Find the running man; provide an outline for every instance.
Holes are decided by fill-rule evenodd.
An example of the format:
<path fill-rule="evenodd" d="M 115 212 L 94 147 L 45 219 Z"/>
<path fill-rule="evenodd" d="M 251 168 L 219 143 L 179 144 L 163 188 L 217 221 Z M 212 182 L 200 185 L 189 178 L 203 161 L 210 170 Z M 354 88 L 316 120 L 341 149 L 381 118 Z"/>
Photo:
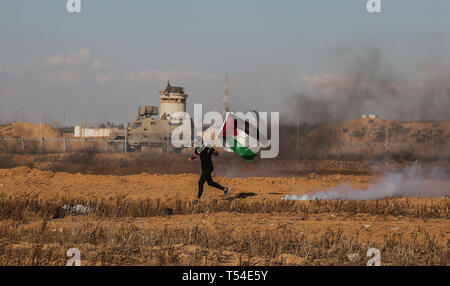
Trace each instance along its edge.
<path fill-rule="evenodd" d="M 214 168 L 212 161 L 212 155 L 218 156 L 218 151 L 211 147 L 205 146 L 197 147 L 191 157 L 188 158 L 188 161 L 192 161 L 194 159 L 199 155 L 200 156 L 202 172 L 198 184 L 198 202 L 199 202 L 203 192 L 203 186 L 206 180 L 208 185 L 224 191 L 224 195 L 226 198 L 229 194 L 229 188 L 224 187 L 217 183 L 212 180 L 212 173 Z"/>

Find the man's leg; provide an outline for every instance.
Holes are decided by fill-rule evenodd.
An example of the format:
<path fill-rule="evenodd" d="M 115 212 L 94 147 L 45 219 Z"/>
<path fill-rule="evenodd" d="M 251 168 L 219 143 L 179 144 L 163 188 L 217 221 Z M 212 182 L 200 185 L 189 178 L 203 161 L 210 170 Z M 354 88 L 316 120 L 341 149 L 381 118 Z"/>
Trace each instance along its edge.
<path fill-rule="evenodd" d="M 217 183 L 212 180 L 211 172 L 208 172 L 206 178 L 206 182 L 207 180 L 208 185 L 219 189 L 223 191 L 225 190 L 225 187 L 224 187 Z"/>
<path fill-rule="evenodd" d="M 200 178 L 198 182 L 198 199 L 200 199 L 202 195 L 203 191 L 203 187 L 205 182 L 207 179 L 208 174 L 207 173 L 202 171 Z"/>

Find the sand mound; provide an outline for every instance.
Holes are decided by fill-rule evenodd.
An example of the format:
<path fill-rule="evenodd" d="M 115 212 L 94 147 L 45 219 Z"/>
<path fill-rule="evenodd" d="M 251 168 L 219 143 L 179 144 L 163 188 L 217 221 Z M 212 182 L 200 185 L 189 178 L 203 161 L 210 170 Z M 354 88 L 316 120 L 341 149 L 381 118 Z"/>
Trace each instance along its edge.
<path fill-rule="evenodd" d="M 384 120 L 376 118 L 365 118 L 363 119 L 357 119 L 340 124 L 326 125 L 317 128 L 309 132 L 305 137 L 301 138 L 300 142 L 305 154 L 363 154 L 380 155 L 386 152 L 386 143 L 388 143 L 389 152 L 398 153 L 406 152 L 424 157 L 435 155 L 444 156 L 450 156 L 450 122 L 405 122 L 394 120 Z M 434 149 L 432 152 L 432 145 Z"/>
<path fill-rule="evenodd" d="M 0 127 L 0 134 L 2 137 L 37 138 L 41 138 L 41 124 L 37 124 L 30 122 L 14 122 L 4 127 Z M 56 130 L 50 125 L 47 123 L 43 123 L 42 128 L 43 138 L 57 138 L 62 136 L 60 132 Z"/>
<path fill-rule="evenodd" d="M 431 140 L 432 135 L 435 143 L 446 143 L 450 137 L 450 122 L 405 122 L 393 120 L 387 120 L 364 118 L 366 119 L 357 119 L 340 124 L 322 126 L 310 132 L 307 136 L 307 140 L 312 141 L 320 140 L 320 141 L 348 143 L 355 142 L 368 143 L 381 142 L 385 142 L 386 138 L 386 133 L 391 141 L 402 143 L 417 144 L 424 143 Z M 385 132 L 387 127 L 388 133 Z"/>
<path fill-rule="evenodd" d="M 8 170 L 8 171 L 6 174 L 9 176 L 17 177 L 20 176 L 22 177 L 27 175 L 33 170 L 30 168 L 25 166 L 21 166 L 19 167 L 13 168 Z"/>

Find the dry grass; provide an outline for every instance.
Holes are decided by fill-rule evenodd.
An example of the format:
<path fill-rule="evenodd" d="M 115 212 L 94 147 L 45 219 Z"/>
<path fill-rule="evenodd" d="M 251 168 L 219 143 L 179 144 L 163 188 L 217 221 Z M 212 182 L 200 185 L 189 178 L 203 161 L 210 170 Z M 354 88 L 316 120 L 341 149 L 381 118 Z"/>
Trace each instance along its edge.
<path fill-rule="evenodd" d="M 125 200 L 121 195 L 112 200 L 85 200 L 66 198 L 57 198 L 50 200 L 40 199 L 38 195 L 32 194 L 17 196 L 8 196 L 0 193 L 0 219 L 25 220 L 31 216 L 51 218 L 61 206 L 81 204 L 92 208 L 91 214 L 101 218 L 140 217 L 149 217 L 169 215 L 182 215 L 200 213 L 235 212 L 242 213 L 270 213 L 281 212 L 306 217 L 313 214 L 363 214 L 387 216 L 398 216 L 414 218 L 449 218 L 450 202 L 449 198 L 435 199 L 426 199 L 419 202 L 414 199 L 385 199 L 374 201 L 317 200 L 313 201 L 267 200 L 257 201 L 227 200 L 213 200 L 197 205 L 190 201 L 180 199 L 163 201 L 159 199 L 133 200 Z"/>
<path fill-rule="evenodd" d="M 150 229 L 140 228 L 131 223 L 123 222 L 116 224 L 117 220 L 175 215 L 202 215 L 221 212 L 249 214 L 263 213 L 268 214 L 281 213 L 287 216 L 295 216 L 307 220 L 310 215 L 354 215 L 365 214 L 380 217 L 401 217 L 405 219 L 449 219 L 449 199 L 415 201 L 406 199 L 388 199 L 377 201 L 320 201 L 304 202 L 282 201 L 262 201 L 250 202 L 235 200 L 206 202 L 198 208 L 188 201 L 134 200 L 124 200 L 120 197 L 111 201 L 84 201 L 67 198 L 56 198 L 52 200 L 42 200 L 36 194 L 18 197 L 2 195 L 0 199 L 0 265 L 65 265 L 67 258 L 64 253 L 70 248 L 77 247 L 82 251 L 83 265 L 218 265 L 223 264 L 246 265 L 276 265 L 297 264 L 320 265 L 362 265 L 366 264 L 365 252 L 372 247 L 379 248 L 383 254 L 381 263 L 400 265 L 449 265 L 448 245 L 439 244 L 435 235 L 428 232 L 422 227 L 417 227 L 411 234 L 399 233 L 386 234 L 382 240 L 376 242 L 361 236 L 359 232 L 347 232 L 340 228 L 328 228 L 321 232 L 307 234 L 291 228 L 281 227 L 275 231 L 257 227 L 243 231 L 235 231 L 211 229 L 203 225 L 156 225 Z M 93 212 L 86 216 L 81 216 L 79 221 L 57 229 L 50 224 L 63 220 L 51 219 L 61 205 L 73 205 L 78 203 L 92 207 Z M 346 257 L 350 253 L 359 253 L 362 259 L 352 262 Z M 299 258 L 295 262 L 285 257 Z"/>
<path fill-rule="evenodd" d="M 82 250 L 84 265 L 91 265 L 217 265 L 227 260 L 224 250 L 240 254 L 239 265 L 282 265 L 287 263 L 278 257 L 283 253 L 303 258 L 304 264 L 315 265 L 363 265 L 365 259 L 350 264 L 346 256 L 350 253 L 359 253 L 362 257 L 369 248 L 377 246 L 383 254 L 383 264 L 408 265 L 448 265 L 448 247 L 439 246 L 435 238 L 421 228 L 416 229 L 414 243 L 406 242 L 404 235 L 386 235 L 381 245 L 360 239 L 358 234 L 344 235 L 341 229 L 329 229 L 322 235 L 307 235 L 286 229 L 275 232 L 254 231 L 230 235 L 227 231 L 214 232 L 202 227 L 185 228 L 181 227 L 167 228 L 157 231 L 144 231 L 134 227 L 122 227 L 118 228 L 102 226 L 95 223 L 88 222 L 76 227 L 60 231 L 47 228 L 44 221 L 38 229 L 21 228 L 17 223 L 2 224 L 0 239 L 0 265 L 64 265 L 66 260 L 65 251 L 70 248 L 76 246 Z M 196 245 L 194 251 L 182 247 Z M 187 259 L 182 257 L 188 255 Z"/>

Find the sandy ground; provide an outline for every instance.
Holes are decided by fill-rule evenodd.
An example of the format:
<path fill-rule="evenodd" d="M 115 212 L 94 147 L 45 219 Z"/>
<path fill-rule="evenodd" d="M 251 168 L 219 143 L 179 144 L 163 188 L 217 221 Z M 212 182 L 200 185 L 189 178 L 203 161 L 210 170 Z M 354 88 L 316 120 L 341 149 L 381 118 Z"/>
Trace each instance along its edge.
<path fill-rule="evenodd" d="M 145 217 L 105 218 L 90 215 L 70 216 L 60 219 L 53 219 L 46 222 L 46 228 L 56 233 L 102 227 L 119 233 L 125 229 L 143 233 L 189 231 L 199 227 L 206 233 L 213 235 L 228 235 L 244 241 L 250 235 L 255 233 L 280 235 L 280 239 L 285 235 L 306 236 L 310 239 L 322 239 L 332 230 L 338 230 L 348 237 L 357 236 L 357 241 L 369 244 L 385 245 L 387 236 L 400 235 L 405 243 L 415 240 L 415 233 L 426 233 L 427 238 L 430 234 L 438 247 L 448 248 L 450 237 L 450 224 L 447 217 L 429 218 L 394 216 L 383 216 L 353 213 L 334 214 L 330 213 L 311 214 L 304 216 L 297 213 L 258 213 L 223 212 Z M 57 198 L 65 198 L 87 200 L 124 200 L 137 201 L 149 199 L 159 199 L 166 202 L 177 201 L 192 201 L 196 198 L 198 175 L 193 173 L 176 175 L 143 173 L 134 175 L 119 176 L 115 175 L 89 175 L 77 173 L 55 172 L 22 167 L 9 169 L 0 169 L 0 193 L 8 196 L 19 197 L 26 194 L 36 194 L 43 200 L 51 200 Z M 242 202 L 257 202 L 280 201 L 283 196 L 292 194 L 301 195 L 317 190 L 323 190 L 348 182 L 355 188 L 364 189 L 371 183 L 379 180 L 381 176 L 336 174 L 328 175 L 310 174 L 305 176 L 232 178 L 215 176 L 214 180 L 232 189 L 231 200 Z M 240 265 L 244 264 L 259 265 L 318 265 L 339 263 L 342 259 L 330 259 L 324 260 L 298 256 L 287 253 L 281 253 L 275 258 L 268 260 L 260 255 L 251 255 L 228 250 L 226 246 L 208 248 L 204 259 L 199 261 L 192 260 L 200 251 L 205 251 L 204 247 L 187 243 L 174 243 L 171 249 L 177 253 L 178 261 L 174 264 L 229 265 Z M 84 251 L 87 265 L 99 265 L 98 249 L 95 245 L 83 243 L 77 246 Z M 221 192 L 205 185 L 203 200 L 207 203 L 216 200 L 223 200 Z M 26 229 L 42 229 L 42 220 L 32 220 L 19 227 Z M 20 239 L 12 243 L 9 247 L 21 249 L 32 249 L 32 245 Z M 431 204 L 439 199 L 410 199 L 413 204 Z M 362 258 L 356 264 L 365 264 Z M 364 257 L 364 251 L 360 251 L 359 256 Z M 149 251 L 149 248 L 142 248 L 142 252 Z M 131 264 L 142 264 L 139 260 Z M 5 221 L 1 224 L 7 224 L 11 222 Z M 387 264 L 395 264 L 391 261 Z"/>
<path fill-rule="evenodd" d="M 113 175 L 84 175 L 79 173 L 73 174 L 62 172 L 43 171 L 26 167 L 17 167 L 10 169 L 0 169 L 1 192 L 9 194 L 39 194 L 41 198 L 68 197 L 79 199 L 107 199 L 119 197 L 132 200 L 145 199 L 174 199 L 191 200 L 196 199 L 199 175 L 190 173 L 177 175 L 161 174 L 152 174 L 142 173 L 138 175 L 117 176 Z M 238 178 L 220 177 L 214 176 L 214 180 L 232 190 L 232 197 L 244 198 L 248 200 L 263 200 L 267 199 L 280 200 L 283 196 L 292 194 L 300 195 L 317 190 L 326 189 L 349 181 L 356 188 L 365 188 L 368 182 L 375 180 L 375 176 L 337 175 L 319 175 L 312 173 L 306 176 L 276 177 L 256 177 Z M 202 199 L 208 200 L 221 198 L 222 192 L 206 185 Z"/>

